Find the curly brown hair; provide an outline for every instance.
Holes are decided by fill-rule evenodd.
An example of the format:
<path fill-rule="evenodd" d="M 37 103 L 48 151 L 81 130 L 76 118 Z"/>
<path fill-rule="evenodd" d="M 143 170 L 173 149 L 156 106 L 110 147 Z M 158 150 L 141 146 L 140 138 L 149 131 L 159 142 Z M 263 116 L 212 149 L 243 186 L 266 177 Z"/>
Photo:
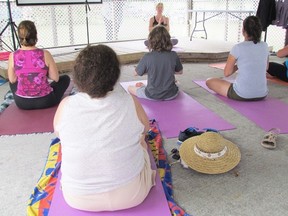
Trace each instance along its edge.
<path fill-rule="evenodd" d="M 153 50 L 154 51 L 171 51 L 173 47 L 172 43 L 171 42 L 171 37 L 169 33 L 165 27 L 160 25 L 153 28 L 148 37 L 149 49 Z"/>
<path fill-rule="evenodd" d="M 37 42 L 38 38 L 37 37 L 37 30 L 35 25 L 34 22 L 27 20 L 25 20 L 21 22 L 20 23 L 18 26 L 18 34 L 20 42 L 21 45 L 26 46 L 35 46 Z"/>
<path fill-rule="evenodd" d="M 76 59 L 74 67 L 73 75 L 74 81 L 77 86 L 81 92 L 85 92 L 93 98 L 98 98 L 105 97 L 109 91 L 113 91 L 114 86 L 119 78 L 120 74 L 120 64 L 116 54 L 110 47 L 103 45 L 98 45 L 96 46 L 88 46 L 83 50 L 80 53 Z"/>

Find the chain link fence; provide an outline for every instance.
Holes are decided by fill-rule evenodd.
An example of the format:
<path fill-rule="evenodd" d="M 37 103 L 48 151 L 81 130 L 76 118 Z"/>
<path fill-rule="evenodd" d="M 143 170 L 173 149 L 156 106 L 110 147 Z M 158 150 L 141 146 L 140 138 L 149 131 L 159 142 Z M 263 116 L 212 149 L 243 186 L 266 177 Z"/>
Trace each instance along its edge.
<path fill-rule="evenodd" d="M 90 43 L 104 42 L 108 41 L 144 39 L 148 34 L 148 28 L 149 18 L 155 14 L 155 6 L 159 1 L 137 0 L 103 0 L 103 4 L 90 4 L 90 10 L 88 10 L 88 22 Z M 87 32 L 85 4 L 69 5 L 33 6 L 16 6 L 16 1 L 10 1 L 13 20 L 17 26 L 23 19 L 28 19 L 34 21 L 37 27 L 39 40 L 37 46 L 46 48 L 53 47 L 66 46 L 87 44 Z M 241 10 L 239 11 L 252 10 L 256 12 L 259 0 L 166 0 L 162 1 L 165 7 L 164 12 L 170 19 L 171 30 L 170 31 L 171 35 L 180 38 L 186 37 L 190 36 L 192 30 L 195 17 L 194 13 L 188 14 L 186 9 L 225 10 Z M 243 40 L 242 35 L 242 21 L 226 13 L 224 13 L 205 22 L 208 38 L 209 39 L 236 42 Z M 275 26 L 269 26 L 268 31 L 267 42 L 276 50 L 283 47 L 285 39 L 285 30 Z M 7 1 L 0 0 L 0 32 L 4 28 L 8 21 L 8 12 Z M 11 29 L 7 29 L 0 38 L 11 47 L 12 43 Z M 0 49 L 5 50 L 9 48 L 5 44 L 0 42 Z M 236 15 L 243 19 L 249 14 L 246 13 L 240 13 Z M 203 37 L 199 31 L 194 37 Z"/>

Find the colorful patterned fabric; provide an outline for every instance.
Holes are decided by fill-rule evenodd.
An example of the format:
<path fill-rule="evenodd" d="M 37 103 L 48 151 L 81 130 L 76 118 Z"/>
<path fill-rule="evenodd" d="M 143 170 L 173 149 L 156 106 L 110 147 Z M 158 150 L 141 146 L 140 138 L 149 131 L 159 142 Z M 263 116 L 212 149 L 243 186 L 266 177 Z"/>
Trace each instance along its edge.
<path fill-rule="evenodd" d="M 18 82 L 16 94 L 23 97 L 42 97 L 47 95 L 53 91 L 53 90 L 49 84 L 47 76 L 48 68 L 45 63 L 44 56 L 44 51 L 41 49 L 36 49 L 34 50 L 17 50 L 14 54 L 14 66 L 17 77 Z"/>
<path fill-rule="evenodd" d="M 178 206 L 173 197 L 173 189 L 172 182 L 171 167 L 167 160 L 167 155 L 163 146 L 162 140 L 162 136 L 158 125 L 156 121 L 152 120 L 151 122 L 150 120 L 150 125 L 151 129 L 148 133 L 148 138 L 147 140 L 149 144 L 153 154 L 158 170 L 168 203 L 170 209 L 173 216 L 191 216 L 183 210 L 180 206 Z"/>
<path fill-rule="evenodd" d="M 60 141 L 57 137 L 56 139 L 52 141 L 46 165 L 42 174 L 29 200 L 27 210 L 27 214 L 30 216 L 48 216 L 49 209 L 53 198 L 53 195 L 58 177 L 58 173 L 60 169 L 61 161 L 61 146 Z M 168 163 L 166 153 L 163 146 L 162 141 L 162 136 L 156 121 L 152 120 L 150 123 L 151 128 L 148 133 L 147 140 L 154 156 L 155 160 L 165 193 L 171 212 L 172 216 L 189 216 L 182 208 L 177 205 L 173 198 L 173 191 L 171 173 L 171 167 Z"/>
<path fill-rule="evenodd" d="M 13 92 L 12 94 L 11 90 L 10 90 L 5 94 L 4 99 L 5 100 L 1 103 L 0 108 L 0 114 L 11 104 L 14 102 Z"/>
<path fill-rule="evenodd" d="M 28 216 L 48 216 L 48 214 L 52 200 L 58 178 L 58 174 L 60 169 L 61 163 L 61 146 L 60 141 L 57 137 L 51 143 L 49 152 L 45 167 L 39 180 L 28 202 L 27 213 Z"/>

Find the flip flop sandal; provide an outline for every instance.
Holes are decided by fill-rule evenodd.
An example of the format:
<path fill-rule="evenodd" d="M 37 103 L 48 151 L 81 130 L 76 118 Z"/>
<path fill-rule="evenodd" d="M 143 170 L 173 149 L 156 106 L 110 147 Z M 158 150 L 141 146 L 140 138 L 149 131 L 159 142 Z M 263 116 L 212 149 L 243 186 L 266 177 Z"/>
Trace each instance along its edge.
<path fill-rule="evenodd" d="M 275 149 L 276 147 L 276 141 L 278 134 L 279 136 L 280 131 L 281 130 L 277 128 L 273 128 L 269 130 L 265 135 L 263 139 L 261 144 L 264 148 L 271 149 Z"/>

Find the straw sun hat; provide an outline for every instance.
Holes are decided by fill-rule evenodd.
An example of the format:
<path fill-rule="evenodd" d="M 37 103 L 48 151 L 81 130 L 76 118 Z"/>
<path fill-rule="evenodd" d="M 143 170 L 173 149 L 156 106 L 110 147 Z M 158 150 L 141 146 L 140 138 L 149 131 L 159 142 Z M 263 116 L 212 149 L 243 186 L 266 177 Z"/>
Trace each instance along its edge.
<path fill-rule="evenodd" d="M 182 162 L 184 162 L 183 164 L 198 172 L 208 174 L 218 174 L 227 172 L 235 167 L 239 163 L 241 158 L 241 154 L 239 149 L 236 145 L 222 137 L 220 134 L 213 132 L 207 132 L 197 136 L 193 137 L 183 142 L 179 150 Z"/>

